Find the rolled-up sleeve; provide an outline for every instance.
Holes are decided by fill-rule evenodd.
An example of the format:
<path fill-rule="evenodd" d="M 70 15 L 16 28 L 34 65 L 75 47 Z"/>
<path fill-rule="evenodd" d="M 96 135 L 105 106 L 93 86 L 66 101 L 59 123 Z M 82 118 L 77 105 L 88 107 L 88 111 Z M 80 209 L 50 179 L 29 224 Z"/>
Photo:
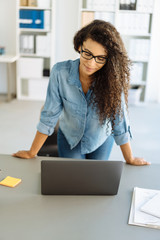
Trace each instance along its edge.
<path fill-rule="evenodd" d="M 128 113 L 126 107 L 125 100 L 124 102 L 124 97 L 122 94 L 122 116 L 117 115 L 115 120 L 114 123 L 115 123 L 113 132 L 113 136 L 115 141 L 117 145 L 122 145 L 128 142 L 132 139 L 132 135 L 130 126 Z"/>
<path fill-rule="evenodd" d="M 40 120 L 37 126 L 37 130 L 42 133 L 48 135 L 52 135 L 53 132 L 59 117 L 63 108 L 61 98 L 59 92 L 58 72 L 58 71 L 55 64 L 55 66 L 52 69 L 48 86 L 47 90 L 47 94 L 45 102 L 43 109 L 41 113 Z"/>

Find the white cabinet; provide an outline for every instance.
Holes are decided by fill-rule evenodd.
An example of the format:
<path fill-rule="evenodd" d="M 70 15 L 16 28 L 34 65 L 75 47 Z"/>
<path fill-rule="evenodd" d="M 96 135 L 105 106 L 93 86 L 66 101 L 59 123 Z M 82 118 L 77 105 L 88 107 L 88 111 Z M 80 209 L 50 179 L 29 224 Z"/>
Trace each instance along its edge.
<path fill-rule="evenodd" d="M 33 5 L 27 6 L 22 6 L 26 1 L 19 1 L 18 8 L 19 15 L 18 18 L 19 22 L 18 35 L 18 44 L 19 58 L 17 66 L 17 99 L 34 100 L 43 100 L 45 99 L 48 82 L 51 69 L 54 63 L 55 47 L 54 48 L 55 42 L 54 35 L 55 29 L 55 0 L 46 0 L 48 1 L 40 0 L 35 1 L 29 1 Z M 34 6 L 34 2 L 37 4 Z"/>
<path fill-rule="evenodd" d="M 120 33 L 125 44 L 125 46 L 129 56 L 133 63 L 133 65 L 131 68 L 131 88 L 129 92 L 129 99 L 130 103 L 136 103 L 145 102 L 147 97 L 146 94 L 148 81 L 152 81 L 148 78 L 152 75 L 152 69 L 149 63 L 153 62 L 153 56 L 151 60 L 151 48 L 153 52 L 154 46 L 153 48 L 154 43 L 152 39 L 153 36 L 152 31 L 153 27 L 156 23 L 156 19 L 154 17 L 156 11 L 159 11 L 155 5 L 156 0 L 134 0 L 130 1 L 116 0 L 80 0 L 80 8 L 79 27 L 83 26 L 95 19 L 100 19 L 111 22 L 117 29 Z"/>

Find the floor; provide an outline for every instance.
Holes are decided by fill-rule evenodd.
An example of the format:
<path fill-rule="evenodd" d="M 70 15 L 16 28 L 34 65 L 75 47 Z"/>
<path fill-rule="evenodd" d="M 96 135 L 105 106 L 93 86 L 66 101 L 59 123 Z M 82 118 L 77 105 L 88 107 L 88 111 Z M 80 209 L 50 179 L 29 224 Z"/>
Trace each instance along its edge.
<path fill-rule="evenodd" d="M 0 136 L 1 134 L 0 143 L 0 153 L 7 154 L 11 154 L 19 150 L 25 149 L 29 149 L 33 139 L 36 132 L 36 126 L 39 120 L 40 110 L 44 102 L 36 101 L 23 101 L 13 100 L 9 103 L 5 102 L 0 102 Z M 130 106 L 129 110 L 130 120 L 133 138 L 131 142 L 133 152 L 135 156 L 143 156 L 147 160 L 153 163 L 160 163 L 160 104 L 148 104 L 141 106 Z M 121 152 L 119 147 L 114 144 L 113 150 L 110 157 L 111 160 L 118 160 L 123 159 Z"/>

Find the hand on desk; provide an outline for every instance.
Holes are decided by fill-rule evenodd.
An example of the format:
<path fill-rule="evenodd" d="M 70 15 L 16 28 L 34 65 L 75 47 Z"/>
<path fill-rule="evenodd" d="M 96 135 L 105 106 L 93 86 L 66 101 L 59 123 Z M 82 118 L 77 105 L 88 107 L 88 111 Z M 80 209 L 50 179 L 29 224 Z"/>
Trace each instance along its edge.
<path fill-rule="evenodd" d="M 37 131 L 36 135 L 34 139 L 31 147 L 29 151 L 19 151 L 16 153 L 12 154 L 12 156 L 20 158 L 28 159 L 33 158 L 35 157 L 40 149 L 44 143 L 48 136 L 48 135 L 43 134 Z"/>
<path fill-rule="evenodd" d="M 145 158 L 135 157 L 133 156 L 131 147 L 130 142 L 127 143 L 120 146 L 122 153 L 127 164 L 129 164 L 137 166 L 149 165 L 151 164 L 144 159 Z"/>
<path fill-rule="evenodd" d="M 34 155 L 33 155 L 29 152 L 31 151 L 19 151 L 16 153 L 12 154 L 12 156 L 20 158 L 28 159 L 33 158 L 36 156 Z"/>
<path fill-rule="evenodd" d="M 132 160 L 128 161 L 126 161 L 128 165 L 129 164 L 137 166 L 150 165 L 151 163 L 146 161 L 144 158 L 134 157 L 133 156 Z"/>

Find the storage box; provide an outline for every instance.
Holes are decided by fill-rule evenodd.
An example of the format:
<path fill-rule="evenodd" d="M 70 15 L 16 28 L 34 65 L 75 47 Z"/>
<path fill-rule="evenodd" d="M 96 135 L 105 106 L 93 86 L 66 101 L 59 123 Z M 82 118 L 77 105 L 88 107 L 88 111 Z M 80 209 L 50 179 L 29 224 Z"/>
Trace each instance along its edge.
<path fill-rule="evenodd" d="M 27 6 L 28 4 L 28 0 L 20 0 L 20 6 Z"/>
<path fill-rule="evenodd" d="M 50 0 L 37 0 L 37 3 L 38 7 L 45 8 L 50 8 L 51 6 Z"/>
<path fill-rule="evenodd" d="M 43 58 L 20 58 L 19 63 L 19 70 L 20 78 L 42 78 L 43 74 L 43 60 L 44 62 Z"/>
<path fill-rule="evenodd" d="M 48 84 L 49 78 L 45 77 L 47 78 L 35 79 L 29 79 L 28 84 L 28 95 L 30 99 L 39 100 L 45 100 L 47 91 Z"/>
<path fill-rule="evenodd" d="M 142 92 L 142 88 L 137 88 L 135 89 L 129 89 L 128 102 L 129 105 L 137 105 L 140 101 L 140 96 Z"/>
<path fill-rule="evenodd" d="M 28 6 L 38 7 L 37 6 L 37 0 L 28 0 Z M 45 1 L 46 0 L 44 0 L 44 1 Z"/>

